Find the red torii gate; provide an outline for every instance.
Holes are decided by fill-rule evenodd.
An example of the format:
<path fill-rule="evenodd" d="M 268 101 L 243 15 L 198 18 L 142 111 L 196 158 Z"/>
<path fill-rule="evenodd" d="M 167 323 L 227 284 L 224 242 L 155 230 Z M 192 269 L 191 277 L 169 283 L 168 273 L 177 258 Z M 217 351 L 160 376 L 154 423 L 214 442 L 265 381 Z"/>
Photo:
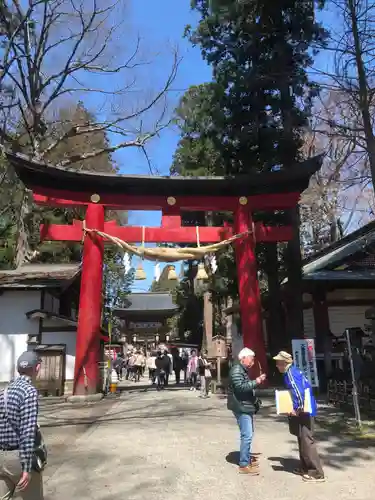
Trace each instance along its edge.
<path fill-rule="evenodd" d="M 59 207 L 86 207 L 85 225 L 89 229 L 95 229 L 129 242 L 141 242 L 144 233 L 144 243 L 196 243 L 196 228 L 181 226 L 181 211 L 226 211 L 234 213 L 234 227 L 199 227 L 199 238 L 201 243 L 215 243 L 237 233 L 250 233 L 235 243 L 243 337 L 244 345 L 254 350 L 263 369 L 267 367 L 265 346 L 263 337 L 260 299 L 255 250 L 256 242 L 277 242 L 290 240 L 293 236 L 293 228 L 289 226 L 275 227 L 253 222 L 252 213 L 256 211 L 271 212 L 291 209 L 298 203 L 300 194 L 308 185 L 310 177 L 321 167 L 321 157 L 315 157 L 288 169 L 267 173 L 229 177 L 207 177 L 199 178 L 136 176 L 126 176 L 102 173 L 95 173 L 58 168 L 38 163 L 18 154 L 8 154 L 8 159 L 25 185 L 33 191 L 34 199 L 37 204 Z M 76 221 L 71 225 L 41 225 L 41 238 L 45 240 L 62 241 L 84 241 L 80 299 L 76 347 L 74 395 L 97 393 L 99 380 L 100 329 L 102 298 L 103 256 L 104 243 L 102 238 L 92 233 L 84 237 L 82 221 Z M 120 210 L 162 210 L 162 227 L 122 227 L 111 221 L 105 223 L 105 209 Z"/>

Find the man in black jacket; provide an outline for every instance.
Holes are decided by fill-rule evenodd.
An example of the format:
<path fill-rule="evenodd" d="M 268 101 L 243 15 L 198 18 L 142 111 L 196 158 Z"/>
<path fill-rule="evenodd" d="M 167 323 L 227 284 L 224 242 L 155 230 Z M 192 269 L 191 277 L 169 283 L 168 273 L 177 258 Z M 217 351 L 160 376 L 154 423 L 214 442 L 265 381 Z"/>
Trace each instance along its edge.
<path fill-rule="evenodd" d="M 240 431 L 240 451 L 239 472 L 243 474 L 259 475 L 259 463 L 251 457 L 251 447 L 254 429 L 253 426 L 253 416 L 258 410 L 258 400 L 255 394 L 255 388 L 264 382 L 266 378 L 265 374 L 261 375 L 254 380 L 250 380 L 247 370 L 253 366 L 255 354 L 251 349 L 245 348 L 240 351 L 238 358 L 238 362 L 233 365 L 230 371 L 228 393 L 227 406 L 233 413 L 237 421 Z"/>
<path fill-rule="evenodd" d="M 116 359 L 114 360 L 113 365 L 113 366 L 115 370 L 119 381 L 123 380 L 122 379 L 122 377 L 123 369 L 125 364 L 124 355 L 123 353 L 119 353 Z"/>
<path fill-rule="evenodd" d="M 183 361 L 177 350 L 177 352 L 174 353 L 173 358 L 173 370 L 175 374 L 175 381 L 176 385 L 180 385 L 181 372 L 184 368 L 184 366 Z"/>
<path fill-rule="evenodd" d="M 157 351 L 157 357 L 155 361 L 156 368 L 157 382 L 157 389 L 160 390 L 165 388 L 166 382 L 166 375 L 167 373 L 170 369 L 170 361 L 168 356 L 161 353 L 161 351 Z"/>

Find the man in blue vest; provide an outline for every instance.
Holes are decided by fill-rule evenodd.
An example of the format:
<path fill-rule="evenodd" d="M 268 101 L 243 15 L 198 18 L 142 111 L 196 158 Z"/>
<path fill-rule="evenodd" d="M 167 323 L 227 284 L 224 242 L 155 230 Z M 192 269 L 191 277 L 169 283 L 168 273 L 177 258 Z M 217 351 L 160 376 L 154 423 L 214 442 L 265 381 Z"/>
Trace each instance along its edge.
<path fill-rule="evenodd" d="M 317 412 L 317 405 L 312 391 L 312 387 L 304 375 L 293 363 L 293 359 L 291 355 L 285 351 L 281 351 L 273 358 L 276 362 L 276 365 L 280 373 L 284 374 L 284 384 L 291 394 L 293 403 L 293 411 L 289 416 L 289 429 L 291 434 L 297 437 L 300 457 L 300 467 L 292 472 L 296 474 L 302 476 L 303 481 L 314 483 L 325 481 L 324 474 L 313 435 L 313 430 L 314 418 Z M 309 412 L 305 412 L 305 395 L 310 395 L 311 401 L 311 407 Z"/>

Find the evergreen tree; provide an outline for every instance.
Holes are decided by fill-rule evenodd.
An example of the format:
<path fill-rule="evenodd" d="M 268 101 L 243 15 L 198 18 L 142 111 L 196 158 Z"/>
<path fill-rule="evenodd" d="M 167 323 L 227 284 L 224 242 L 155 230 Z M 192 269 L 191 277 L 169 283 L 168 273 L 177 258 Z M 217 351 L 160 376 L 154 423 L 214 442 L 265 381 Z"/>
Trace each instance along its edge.
<path fill-rule="evenodd" d="M 180 129 L 181 137 L 173 159 L 171 174 L 186 176 L 221 175 L 225 173 L 224 165 L 218 142 L 221 134 L 216 135 L 216 122 L 220 122 L 223 112 L 220 106 L 222 95 L 222 90 L 216 83 L 208 83 L 190 87 L 183 96 L 176 110 L 176 120 Z"/>
<path fill-rule="evenodd" d="M 315 3 L 302 0 L 283 0 L 276 2 L 245 0 L 192 0 L 192 7 L 201 15 L 197 28 L 187 27 L 186 34 L 193 44 L 200 47 L 204 59 L 212 66 L 214 82 L 187 93 L 185 99 L 203 104 L 202 111 L 191 110 L 194 106 L 182 106 L 189 116 L 181 127 L 182 138 L 175 156 L 175 164 L 173 168 L 185 174 L 198 170 L 200 161 L 204 159 L 208 173 L 218 175 L 270 171 L 281 168 L 286 169 L 301 158 L 300 153 L 303 132 L 311 112 L 312 99 L 318 90 L 309 80 L 306 70 L 311 64 L 315 49 L 324 42 L 326 33 L 316 21 L 314 15 Z M 278 288 L 276 245 L 258 246 L 258 262 L 269 262 L 268 271 L 272 270 L 273 290 Z M 219 273 L 232 270 L 230 278 L 224 275 L 221 279 L 221 289 L 229 288 L 236 290 L 233 260 L 230 253 L 219 259 Z M 294 267 L 294 287 L 298 281 L 300 270 L 298 263 L 300 252 L 298 238 L 289 244 L 288 260 Z M 293 315 L 297 318 L 293 326 L 296 335 L 300 334 L 302 313 L 301 304 L 297 304 Z M 295 210 L 292 215 L 292 222 L 296 227 L 299 216 Z M 208 116 L 201 116 L 207 111 Z"/>
<path fill-rule="evenodd" d="M 154 280 L 151 285 L 150 290 L 152 292 L 163 292 L 170 293 L 174 295 L 177 287 L 178 287 L 179 281 L 175 280 L 168 279 L 168 275 L 170 270 L 171 265 L 165 265 L 161 273 L 158 281 Z"/>
<path fill-rule="evenodd" d="M 309 81 L 306 70 L 312 63 L 311 48 L 323 43 L 325 36 L 323 28 L 314 20 L 314 1 L 296 0 L 283 0 L 276 2 L 245 0 L 221 0 L 217 2 L 206 0 L 192 0 L 192 7 L 202 16 L 196 30 L 188 27 L 186 32 L 192 43 L 200 47 L 203 56 L 212 67 L 214 80 L 221 91 L 215 94 L 221 99 L 217 104 L 223 113 L 213 115 L 213 127 L 215 143 L 224 157 L 226 174 L 245 173 L 256 170 L 271 170 L 276 167 L 286 168 L 300 158 L 301 136 L 311 111 L 312 98 L 318 89 Z"/>
<path fill-rule="evenodd" d="M 115 338 L 121 336 L 121 319 L 113 316 L 112 312 L 114 308 L 123 308 L 126 297 L 130 292 L 130 288 L 134 280 L 134 270 L 126 274 L 123 259 L 123 254 L 115 247 L 106 245 L 104 255 L 103 284 L 103 295 L 104 299 L 103 310 L 103 323 L 107 328 L 110 321 L 112 325 L 112 333 Z"/>
<path fill-rule="evenodd" d="M 22 192 L 21 184 L 18 179 L 14 171 L 10 167 L 4 156 L 0 156 L 0 269 L 5 269 L 11 267 L 14 259 L 15 244 L 17 236 L 17 223 L 19 215 L 17 208 L 21 202 Z"/>

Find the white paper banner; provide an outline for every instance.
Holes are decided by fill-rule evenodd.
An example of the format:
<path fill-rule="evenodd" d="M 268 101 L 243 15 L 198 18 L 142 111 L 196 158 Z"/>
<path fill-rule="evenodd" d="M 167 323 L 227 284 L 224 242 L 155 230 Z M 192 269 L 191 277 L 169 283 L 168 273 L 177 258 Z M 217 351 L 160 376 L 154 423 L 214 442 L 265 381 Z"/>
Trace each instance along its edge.
<path fill-rule="evenodd" d="M 317 369 L 316 360 L 315 346 L 314 339 L 292 339 L 292 346 L 294 363 L 302 372 L 310 383 L 312 387 L 319 387 L 319 382 Z"/>

